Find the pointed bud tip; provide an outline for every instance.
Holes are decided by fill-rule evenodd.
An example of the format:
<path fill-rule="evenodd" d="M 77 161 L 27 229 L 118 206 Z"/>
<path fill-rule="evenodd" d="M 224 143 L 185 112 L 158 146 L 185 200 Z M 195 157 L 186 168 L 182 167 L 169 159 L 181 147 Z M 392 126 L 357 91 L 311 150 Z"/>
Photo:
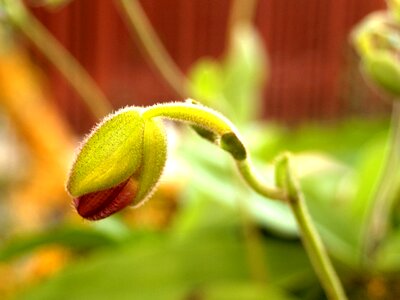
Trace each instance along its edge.
<path fill-rule="evenodd" d="M 129 205 L 137 194 L 138 186 L 137 182 L 133 179 L 129 179 L 114 187 L 101 191 L 90 193 L 73 199 L 73 204 L 80 216 L 91 221 L 103 219 L 121 210 Z"/>

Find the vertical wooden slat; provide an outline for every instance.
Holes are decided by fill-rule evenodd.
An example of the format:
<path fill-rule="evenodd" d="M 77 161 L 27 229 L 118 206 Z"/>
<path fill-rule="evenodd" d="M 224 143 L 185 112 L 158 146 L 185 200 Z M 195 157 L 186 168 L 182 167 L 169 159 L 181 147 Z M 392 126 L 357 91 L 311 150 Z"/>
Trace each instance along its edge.
<path fill-rule="evenodd" d="M 193 61 L 194 57 L 193 58 L 196 37 L 195 34 L 195 15 L 196 17 L 195 8 L 195 1 L 180 0 L 178 9 L 179 13 L 179 25 L 177 29 L 179 36 L 178 42 L 179 44 L 178 50 L 177 61 L 183 70 L 187 72 L 190 66 Z"/>
<path fill-rule="evenodd" d="M 370 93 L 366 93 L 361 78 L 352 78 L 359 73 L 353 70 L 356 62 L 348 41 L 348 35 L 351 27 L 369 12 L 386 6 L 384 0 L 299 0 L 295 1 L 269 0 L 259 2 L 255 22 L 269 50 L 271 71 L 270 80 L 264 94 L 266 118 L 297 122 L 308 119 L 333 119 L 345 115 L 354 110 L 368 112 L 381 111 L 385 107 Z M 35 11 L 41 19 L 57 37 L 83 64 L 99 83 L 101 87 L 117 106 L 129 104 L 147 104 L 162 100 L 178 99 L 158 74 L 148 66 L 137 46 L 131 39 L 125 25 L 113 5 L 113 1 L 100 0 L 96 1 L 75 0 L 65 8 L 55 13 L 49 13 L 41 9 Z M 185 72 L 189 69 L 192 63 L 203 56 L 220 57 L 225 47 L 227 19 L 231 0 L 214 0 L 142 0 L 141 2 L 149 18 L 171 55 Z M 44 63 L 50 75 L 59 107 L 79 126 L 80 119 L 87 113 L 75 94 L 53 68 Z"/>

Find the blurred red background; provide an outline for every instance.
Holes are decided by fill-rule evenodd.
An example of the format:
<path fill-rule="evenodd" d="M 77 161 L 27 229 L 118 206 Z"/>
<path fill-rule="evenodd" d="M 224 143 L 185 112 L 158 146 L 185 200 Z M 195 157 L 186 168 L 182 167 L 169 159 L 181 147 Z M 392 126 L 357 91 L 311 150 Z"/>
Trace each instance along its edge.
<path fill-rule="evenodd" d="M 258 2 L 255 24 L 260 31 L 270 55 L 271 65 L 271 75 L 264 94 L 265 109 L 264 116 L 269 119 L 295 123 L 304 120 L 331 120 L 354 113 L 379 114 L 386 110 L 385 103 L 367 91 L 357 69 L 357 59 L 348 42 L 348 35 L 352 26 L 369 12 L 385 7 L 384 0 L 264 0 Z M 50 12 L 43 9 L 34 9 L 36 14 L 58 39 L 62 42 L 93 76 L 116 108 L 129 104 L 143 104 L 180 99 L 145 61 L 112 1 L 106 0 L 93 1 L 85 0 L 76 0 L 60 10 Z M 225 48 L 228 15 L 232 0 L 142 0 L 142 4 L 151 22 L 170 54 L 184 72 L 188 71 L 193 62 L 204 56 L 221 57 Z M 58 72 L 36 52 L 35 56 L 50 75 L 51 83 L 60 109 L 67 115 L 78 130 L 86 130 L 94 120 L 89 118 L 88 123 L 82 124 L 82 116 L 89 116 L 83 104 Z"/>

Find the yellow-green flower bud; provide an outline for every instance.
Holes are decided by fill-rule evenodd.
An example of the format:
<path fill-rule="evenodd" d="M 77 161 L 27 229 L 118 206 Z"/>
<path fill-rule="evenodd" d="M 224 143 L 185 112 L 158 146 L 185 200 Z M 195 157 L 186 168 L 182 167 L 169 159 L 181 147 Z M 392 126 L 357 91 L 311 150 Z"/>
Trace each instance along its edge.
<path fill-rule="evenodd" d="M 84 141 L 76 156 L 75 160 L 71 169 L 67 184 L 67 190 L 74 198 L 74 205 L 81 216 L 90 220 L 102 219 L 120 210 L 129 205 L 138 205 L 144 202 L 149 196 L 159 180 L 166 161 L 167 150 L 166 137 L 162 124 L 157 120 L 143 118 L 140 108 L 130 107 L 119 111 L 105 118 Z"/>
<path fill-rule="evenodd" d="M 357 26 L 352 35 L 354 45 L 361 58 L 361 65 L 365 74 L 370 80 L 374 84 L 379 88 L 388 94 L 397 98 L 400 96 L 400 26 L 388 13 L 376 13 L 369 16 Z"/>

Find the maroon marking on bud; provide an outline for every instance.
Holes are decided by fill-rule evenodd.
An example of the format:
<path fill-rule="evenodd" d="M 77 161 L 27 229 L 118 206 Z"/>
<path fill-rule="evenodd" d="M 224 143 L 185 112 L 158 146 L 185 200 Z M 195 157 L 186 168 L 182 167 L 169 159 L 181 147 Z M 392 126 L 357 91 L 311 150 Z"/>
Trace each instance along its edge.
<path fill-rule="evenodd" d="M 97 220 L 105 218 L 121 210 L 130 204 L 135 196 L 138 188 L 137 183 L 134 179 L 129 179 L 116 186 L 106 190 L 91 193 L 78 197 L 73 200 L 74 207 L 76 208 L 79 215 L 88 220 Z"/>

